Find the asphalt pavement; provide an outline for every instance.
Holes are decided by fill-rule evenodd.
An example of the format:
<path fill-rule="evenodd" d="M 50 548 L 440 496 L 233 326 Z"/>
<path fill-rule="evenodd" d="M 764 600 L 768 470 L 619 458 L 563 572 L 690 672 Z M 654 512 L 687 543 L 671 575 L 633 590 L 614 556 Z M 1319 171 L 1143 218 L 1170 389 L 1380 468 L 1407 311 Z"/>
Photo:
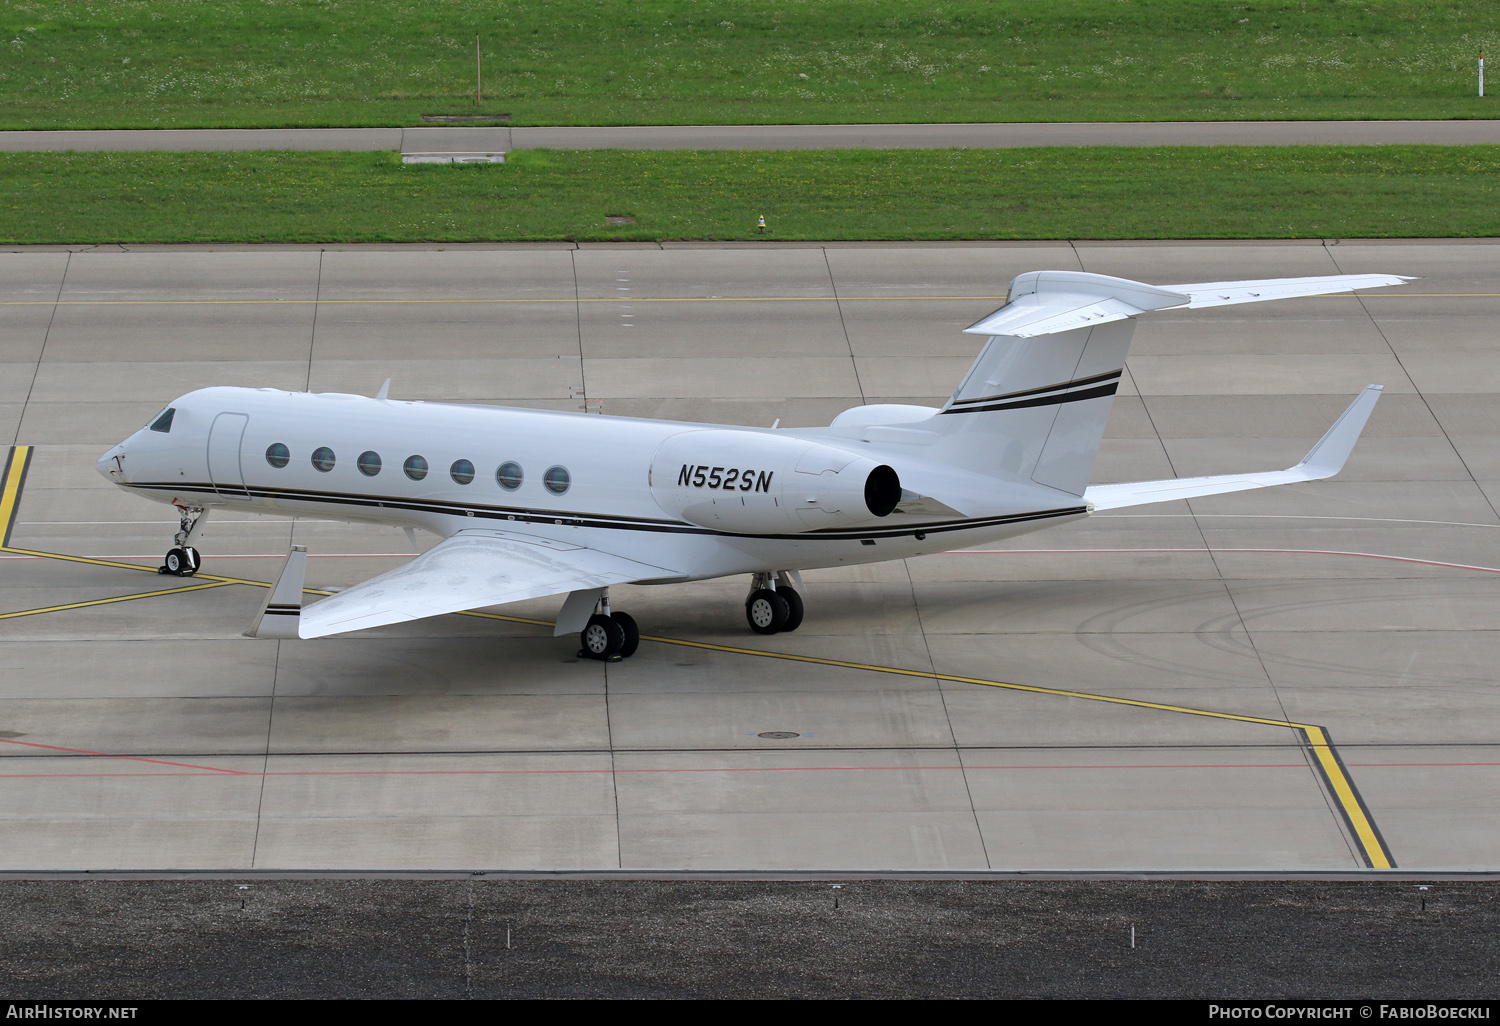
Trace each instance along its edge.
<path fill-rule="evenodd" d="M 200 998 L 1134 998 L 1487 999 L 1496 995 L 1493 967 L 1500 954 L 1500 894 L 1491 883 L 1468 882 L 1168 881 L 844 881 L 836 891 L 830 882 L 423 880 L 9 881 L 1 884 L 0 997 L 13 1000 Z"/>

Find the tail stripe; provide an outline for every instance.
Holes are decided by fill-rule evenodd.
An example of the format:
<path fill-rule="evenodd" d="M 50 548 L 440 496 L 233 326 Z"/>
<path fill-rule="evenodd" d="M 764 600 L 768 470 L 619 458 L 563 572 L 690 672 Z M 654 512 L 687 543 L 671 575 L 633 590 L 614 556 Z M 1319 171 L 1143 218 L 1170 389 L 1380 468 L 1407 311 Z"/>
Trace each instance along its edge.
<path fill-rule="evenodd" d="M 1103 385 L 1077 391 L 1006 402 L 1001 402 L 975 407 L 951 408 L 940 411 L 940 415 L 966 413 L 992 412 L 1051 405 L 1058 405 L 1091 399 L 1112 396 L 1117 392 L 1120 383 L 1116 380 Z"/>
<path fill-rule="evenodd" d="M 1123 368 L 1112 371 L 1048 386 L 1026 389 L 997 395 L 954 401 L 953 406 L 965 406 L 983 403 L 989 403 L 1054 392 L 1077 387 L 1118 380 L 1122 376 Z"/>

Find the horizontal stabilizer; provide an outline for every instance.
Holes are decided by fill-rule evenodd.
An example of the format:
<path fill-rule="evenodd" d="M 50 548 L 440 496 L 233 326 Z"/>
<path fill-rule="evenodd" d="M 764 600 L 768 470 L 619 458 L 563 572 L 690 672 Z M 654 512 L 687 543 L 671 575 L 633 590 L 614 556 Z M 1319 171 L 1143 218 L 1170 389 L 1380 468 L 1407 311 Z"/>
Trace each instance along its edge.
<path fill-rule="evenodd" d="M 1402 284 L 1412 278 L 1382 274 L 1341 275 L 1263 280 L 1185 284 L 1161 287 L 1105 275 L 1066 271 L 1037 271 L 1021 275 L 1012 281 L 1007 305 L 963 330 L 971 334 L 1026 338 L 1059 333 L 1136 316 L 1149 310 L 1190 309 L 1321 295 Z"/>
<path fill-rule="evenodd" d="M 464 531 L 446 539 L 403 566 L 308 606 L 301 615 L 300 637 L 318 637 L 516 601 L 637 581 L 681 577 L 680 573 L 581 546 L 504 532 Z"/>
<path fill-rule="evenodd" d="M 1082 497 L 1097 511 L 1220 494 L 1332 477 L 1341 471 L 1383 390 L 1383 386 L 1371 384 L 1359 395 L 1300 463 L 1285 470 L 1279 471 L 1089 486 Z"/>
<path fill-rule="evenodd" d="M 1189 309 L 1342 293 L 1359 289 L 1383 287 L 1404 284 L 1414 278 L 1384 274 L 1362 274 L 1230 282 L 1186 284 L 1167 286 L 1174 292 L 1185 293 L 1190 296 Z"/>

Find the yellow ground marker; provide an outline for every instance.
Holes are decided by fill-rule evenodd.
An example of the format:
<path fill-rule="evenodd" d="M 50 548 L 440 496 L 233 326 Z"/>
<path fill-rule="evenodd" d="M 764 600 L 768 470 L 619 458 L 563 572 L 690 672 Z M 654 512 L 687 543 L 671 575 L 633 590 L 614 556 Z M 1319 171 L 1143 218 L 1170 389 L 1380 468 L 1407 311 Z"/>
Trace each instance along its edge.
<path fill-rule="evenodd" d="M 1293 729 L 1312 756 L 1314 766 L 1336 804 L 1369 869 L 1393 869 L 1397 866 L 1369 811 L 1342 762 L 1325 728 L 1315 725 L 1082 692 L 798 654 L 762 650 L 643 634 L 642 641 L 709 651 L 941 681 L 1187 715 Z M 154 573 L 155 569 L 130 563 L 17 548 L 9 543 L 32 446 L 12 447 L 0 488 L 0 525 L 4 525 L 0 551 Z M 215 588 L 233 584 L 270 588 L 269 582 L 212 575 L 197 575 L 207 580 L 203 583 L 105 599 L 0 614 L 0 619 L 35 615 L 137 599 Z M 461 615 L 546 627 L 554 626 L 548 621 L 472 610 Z M 327 591 L 304 589 L 306 593 L 326 595 Z"/>

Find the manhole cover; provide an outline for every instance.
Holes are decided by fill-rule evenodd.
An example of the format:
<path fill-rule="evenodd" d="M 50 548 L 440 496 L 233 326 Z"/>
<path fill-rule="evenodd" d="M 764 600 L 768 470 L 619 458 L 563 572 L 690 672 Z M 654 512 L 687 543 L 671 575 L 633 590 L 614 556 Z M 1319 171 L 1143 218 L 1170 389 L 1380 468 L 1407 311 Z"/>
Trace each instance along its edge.
<path fill-rule="evenodd" d="M 775 739 L 779 740 L 795 738 L 801 736 L 799 732 L 781 731 L 768 731 L 759 733 L 757 736 L 765 739 Z"/>

